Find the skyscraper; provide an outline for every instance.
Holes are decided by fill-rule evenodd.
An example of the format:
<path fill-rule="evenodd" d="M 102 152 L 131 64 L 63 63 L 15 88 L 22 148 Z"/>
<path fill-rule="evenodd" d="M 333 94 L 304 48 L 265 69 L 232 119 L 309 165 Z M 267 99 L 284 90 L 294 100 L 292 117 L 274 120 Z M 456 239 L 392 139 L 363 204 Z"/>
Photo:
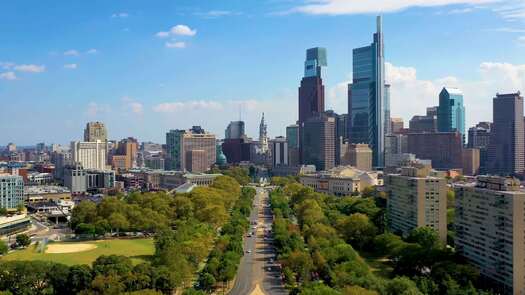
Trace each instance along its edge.
<path fill-rule="evenodd" d="M 244 121 L 233 121 L 229 123 L 225 132 L 225 139 L 237 139 L 242 138 L 245 134 L 245 125 Z"/>
<path fill-rule="evenodd" d="M 81 164 L 85 169 L 106 170 L 107 154 L 107 143 L 104 141 L 97 140 L 93 142 L 81 142 L 77 141 L 71 142 L 71 146 L 72 162 Z"/>
<path fill-rule="evenodd" d="M 315 165 L 317 170 L 329 170 L 335 166 L 335 127 L 336 123 L 334 117 L 330 117 L 325 114 L 321 114 L 310 118 L 305 122 L 303 124 L 302 133 L 303 131 L 302 142 L 301 157 L 304 164 L 311 165 Z"/>
<path fill-rule="evenodd" d="M 324 111 L 324 87 L 322 79 L 323 68 L 327 66 L 327 54 L 325 48 L 316 47 L 307 50 L 306 55 L 304 74 L 299 91 L 299 126 L 309 118 Z"/>
<path fill-rule="evenodd" d="M 385 85 L 384 53 L 384 49 L 382 29 L 382 19 L 380 15 L 377 18 L 377 31 L 374 35 L 374 42 L 369 46 L 353 49 L 353 82 L 349 85 L 348 100 L 349 127 L 348 125 L 349 138 L 352 143 L 364 143 L 369 144 L 373 151 L 373 165 L 376 167 L 384 167 L 384 138 L 390 122 L 389 115 L 389 99 L 388 91 L 389 87 Z"/>
<path fill-rule="evenodd" d="M 465 142 L 465 109 L 463 103 L 463 93 L 458 89 L 454 88 L 450 88 L 444 87 L 439 96 L 439 104 L 437 117 L 438 131 L 441 132 L 459 132 L 462 136 Z"/>
<path fill-rule="evenodd" d="M 87 142 L 95 142 L 98 140 L 104 142 L 108 141 L 107 130 L 104 124 L 100 122 L 90 122 L 86 124 L 86 127 L 84 131 L 84 141 Z"/>
<path fill-rule="evenodd" d="M 204 131 L 200 126 L 194 126 L 189 130 L 170 130 L 166 135 L 167 153 L 168 157 L 167 170 L 186 170 L 192 172 L 202 172 L 207 170 L 216 162 L 216 140 L 215 135 Z"/>
<path fill-rule="evenodd" d="M 488 153 L 487 171 L 492 174 L 507 175 L 519 174 L 523 172 L 525 164 L 524 159 L 525 148 L 524 137 L 524 122 L 523 118 L 524 110 L 524 105 L 523 98 L 519 92 L 508 94 L 497 94 L 493 101 L 493 123 Z"/>

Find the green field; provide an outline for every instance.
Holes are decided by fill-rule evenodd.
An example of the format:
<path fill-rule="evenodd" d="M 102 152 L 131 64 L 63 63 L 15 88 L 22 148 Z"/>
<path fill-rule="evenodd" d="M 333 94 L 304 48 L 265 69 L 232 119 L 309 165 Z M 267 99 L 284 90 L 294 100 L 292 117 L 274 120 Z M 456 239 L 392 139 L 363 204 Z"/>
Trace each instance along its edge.
<path fill-rule="evenodd" d="M 154 244 L 152 239 L 134 239 L 130 240 L 112 240 L 90 241 L 67 243 L 53 243 L 53 245 L 62 245 L 67 244 L 69 245 L 77 243 L 82 244 L 92 244 L 96 245 L 96 249 L 73 253 L 59 253 L 55 254 L 47 253 L 37 253 L 35 244 L 26 249 L 14 251 L 5 256 L 0 258 L 0 261 L 13 260 L 36 260 L 51 261 L 68 265 L 82 264 L 86 264 L 90 265 L 96 258 L 102 255 L 123 255 L 131 258 L 134 264 L 137 264 L 148 260 L 154 253 Z"/>

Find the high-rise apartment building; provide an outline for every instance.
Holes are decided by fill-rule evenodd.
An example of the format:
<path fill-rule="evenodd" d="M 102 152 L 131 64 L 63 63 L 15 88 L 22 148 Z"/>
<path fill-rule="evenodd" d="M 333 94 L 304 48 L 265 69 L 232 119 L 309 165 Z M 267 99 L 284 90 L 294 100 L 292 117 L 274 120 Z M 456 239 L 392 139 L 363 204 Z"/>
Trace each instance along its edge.
<path fill-rule="evenodd" d="M 310 165 L 315 165 L 317 170 L 329 170 L 335 166 L 335 119 L 324 114 L 321 114 L 310 118 L 305 122 L 303 123 L 302 132 L 303 132 L 302 143 L 301 156 L 303 164 Z"/>
<path fill-rule="evenodd" d="M 107 143 L 104 141 L 97 140 L 93 142 L 81 142 L 77 141 L 71 142 L 72 163 L 79 163 L 86 169 L 106 170 L 107 152 Z"/>
<path fill-rule="evenodd" d="M 138 141 L 133 138 L 128 138 L 121 140 L 118 144 L 116 149 L 116 153 L 112 157 L 112 166 L 114 170 L 118 172 L 125 171 L 137 166 L 137 159 Z"/>
<path fill-rule="evenodd" d="M 388 193 L 387 212 L 389 226 L 391 231 L 406 236 L 413 230 L 420 227 L 429 227 L 435 230 L 438 234 L 442 242 L 446 244 L 447 228 L 447 183 L 444 177 L 433 176 L 430 166 L 421 165 L 417 165 L 413 167 L 403 167 L 401 174 L 390 174 L 385 177 L 385 186 Z"/>
<path fill-rule="evenodd" d="M 204 171 L 210 169 L 216 160 L 216 148 L 215 144 L 216 140 L 215 135 L 204 131 L 200 126 L 194 126 L 189 130 L 171 130 L 166 134 L 167 156 L 168 159 L 167 170 L 186 170 L 192 172 L 203 172 L 201 171 L 194 171 L 191 169 L 203 170 L 203 167 L 205 167 Z M 191 152 L 195 150 L 200 150 L 203 152 L 193 153 Z M 191 162 L 187 160 L 191 158 Z"/>
<path fill-rule="evenodd" d="M 8 143 L 7 147 L 6 148 L 7 151 L 10 152 L 16 152 L 17 149 L 16 144 L 12 143 Z"/>
<path fill-rule="evenodd" d="M 463 166 L 463 174 L 466 175 L 474 176 L 479 174 L 480 172 L 480 150 L 476 148 L 467 148 L 463 149 L 463 160 L 462 158 Z"/>
<path fill-rule="evenodd" d="M 389 88 L 385 83 L 384 51 L 382 27 L 382 20 L 380 16 L 377 19 L 377 31 L 374 35 L 374 42 L 369 46 L 358 48 L 353 50 L 353 82 L 349 85 L 348 98 L 348 120 L 349 124 L 348 129 L 349 134 L 348 138 L 353 143 L 366 143 L 373 149 L 373 165 L 376 167 L 384 167 L 384 137 L 389 128 L 390 123 L 389 112 Z"/>
<path fill-rule="evenodd" d="M 4 208 L 10 210 L 15 209 L 24 202 L 24 181 L 22 176 L 12 175 L 0 175 L 0 208 Z"/>
<path fill-rule="evenodd" d="M 497 94 L 493 101 L 493 124 L 488 152 L 487 169 L 488 173 L 503 175 L 511 175 L 520 174 L 524 171 L 525 165 L 524 152 L 525 154 L 524 131 L 524 122 L 523 118 L 524 110 L 524 105 L 523 98 L 519 92 L 510 94 Z"/>
<path fill-rule="evenodd" d="M 231 122 L 230 122 L 225 131 L 225 139 L 239 139 L 244 137 L 245 135 L 245 125 L 244 121 L 233 121 Z"/>
<path fill-rule="evenodd" d="M 437 169 L 457 169 L 463 167 L 462 159 L 463 155 L 463 143 L 461 134 L 458 132 L 438 132 L 436 133 L 411 133 L 407 134 L 408 140 L 408 153 L 414 154 L 419 159 L 432 161 L 432 166 Z"/>
<path fill-rule="evenodd" d="M 477 183 L 455 185 L 456 200 L 455 221 L 456 236 L 454 240 L 456 252 L 467 259 L 480 270 L 482 277 L 488 278 L 495 282 L 498 287 L 500 294 L 525 294 L 525 192 L 521 190 L 519 181 L 515 179 L 491 176 L 478 176 Z"/>
<path fill-rule="evenodd" d="M 104 124 L 100 122 L 90 122 L 86 124 L 86 127 L 84 131 L 84 141 L 87 142 L 95 142 L 98 140 L 102 142 L 108 141 L 108 137 L 107 130 Z"/>
<path fill-rule="evenodd" d="M 465 131 L 465 109 L 463 103 L 463 93 L 459 89 L 455 88 L 450 88 L 444 87 L 439 95 L 439 104 L 437 117 L 438 119 L 438 132 L 459 132 L 463 138 L 466 136 Z"/>

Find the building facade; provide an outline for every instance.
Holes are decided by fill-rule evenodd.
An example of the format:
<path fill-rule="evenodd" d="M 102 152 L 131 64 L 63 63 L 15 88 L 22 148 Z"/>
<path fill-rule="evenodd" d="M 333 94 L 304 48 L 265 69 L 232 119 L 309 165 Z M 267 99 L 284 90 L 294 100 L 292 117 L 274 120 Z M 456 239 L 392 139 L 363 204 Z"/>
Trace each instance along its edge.
<path fill-rule="evenodd" d="M 388 193 L 387 206 L 388 225 L 391 231 L 398 233 L 406 237 L 413 230 L 420 227 L 429 227 L 435 230 L 439 235 L 441 242 L 446 243 L 447 229 L 447 184 L 445 178 L 432 176 L 431 167 L 423 165 L 417 165 L 417 167 L 403 167 L 401 174 L 390 174 L 385 176 L 385 187 Z"/>
<path fill-rule="evenodd" d="M 231 122 L 230 122 L 225 131 L 225 139 L 239 139 L 244 137 L 245 135 L 245 125 L 244 121 L 233 121 Z"/>
<path fill-rule="evenodd" d="M 432 161 L 432 166 L 437 169 L 455 169 L 463 167 L 462 159 L 463 155 L 463 146 L 462 137 L 459 132 L 439 132 L 437 133 L 411 133 L 407 134 L 408 142 L 408 153 L 414 154 L 419 159 Z"/>
<path fill-rule="evenodd" d="M 84 130 L 84 141 L 87 142 L 95 142 L 98 140 L 104 142 L 108 140 L 108 137 L 107 130 L 104 124 L 100 122 L 90 122 L 86 124 L 86 128 Z"/>
<path fill-rule="evenodd" d="M 463 93 L 459 89 L 455 88 L 448 88 L 444 87 L 439 95 L 438 120 L 438 132 L 459 132 L 463 138 L 466 136 L 465 131 L 465 109 L 463 103 Z"/>
<path fill-rule="evenodd" d="M 346 151 L 343 161 L 342 165 L 349 165 L 354 167 L 359 170 L 366 171 L 372 171 L 372 151 L 367 144 L 349 144 Z"/>
<path fill-rule="evenodd" d="M 491 133 L 491 137 L 488 152 L 487 167 L 487 171 L 492 174 L 505 175 L 514 175 L 523 173 L 525 166 L 525 161 L 524 157 L 525 151 L 524 132 L 524 122 L 523 118 L 524 112 L 524 107 L 523 98 L 519 92 L 510 94 L 497 94 L 493 101 L 493 123 Z"/>
<path fill-rule="evenodd" d="M 456 236 L 454 240 L 456 252 L 467 259 L 480 270 L 482 277 L 491 279 L 499 288 L 500 294 L 525 294 L 525 192 L 521 190 L 519 181 L 511 178 L 479 176 L 475 184 L 461 184 L 455 185 L 456 200 L 455 219 Z"/>
<path fill-rule="evenodd" d="M 464 149 L 463 150 L 463 174 L 465 175 L 474 176 L 479 174 L 480 172 L 480 150 L 475 148 L 466 148 Z"/>
<path fill-rule="evenodd" d="M 479 149 L 480 153 L 480 173 L 487 173 L 486 167 L 488 159 L 488 149 L 490 142 L 492 123 L 490 122 L 479 122 L 476 126 L 469 128 L 468 133 L 468 143 L 467 148 L 474 148 Z"/>
<path fill-rule="evenodd" d="M 360 193 L 364 188 L 383 184 L 381 176 L 376 172 L 372 172 L 362 171 L 350 166 L 340 166 L 331 169 L 328 171 L 323 171 L 315 173 L 308 173 L 300 176 L 300 181 L 303 185 L 311 188 L 318 192 L 326 193 L 341 196 L 345 196 Z"/>
<path fill-rule="evenodd" d="M 348 96 L 348 120 L 349 124 L 348 129 L 349 134 L 348 137 L 352 143 L 365 143 L 369 145 L 373 151 L 373 165 L 376 167 L 384 167 L 384 137 L 390 124 L 389 112 L 390 108 L 388 104 L 389 100 L 388 88 L 385 84 L 384 49 L 381 17 L 377 18 L 377 31 L 374 35 L 374 42 L 369 46 L 358 48 L 353 50 L 353 82 L 349 85 Z"/>
<path fill-rule="evenodd" d="M 198 162 L 188 162 L 187 159 L 192 158 L 192 151 L 197 150 L 203 151 L 199 155 L 195 154 L 195 157 L 199 156 L 203 161 L 198 165 L 194 167 L 200 171 L 205 166 L 207 171 L 216 162 L 216 148 L 215 144 L 216 140 L 215 135 L 204 131 L 200 126 L 195 126 L 189 130 L 170 130 L 166 135 L 166 139 L 168 162 L 167 170 L 180 170 L 193 171 L 190 169 L 194 168 L 192 164 L 196 164 Z"/>
<path fill-rule="evenodd" d="M 72 162 L 76 162 L 81 164 L 85 169 L 91 169 L 104 170 L 106 169 L 107 155 L 107 145 L 106 141 L 97 140 L 93 142 L 83 142 L 75 141 L 71 143 Z"/>
<path fill-rule="evenodd" d="M 18 206 L 24 202 L 24 181 L 22 176 L 12 175 L 0 175 L 0 208 L 4 208 L 10 210 L 17 209 Z"/>
<path fill-rule="evenodd" d="M 301 84 L 299 88 L 299 126 L 301 124 L 311 117 L 324 111 L 325 102 L 325 94 L 323 82 L 323 70 L 327 65 L 327 54 L 325 48 L 315 47 L 317 48 L 311 48 L 306 51 L 306 60 L 304 66 L 304 76 L 301 81 Z"/>
<path fill-rule="evenodd" d="M 289 165 L 289 161 L 288 156 L 289 156 L 288 145 L 286 138 L 282 137 L 278 137 L 270 141 L 272 160 L 272 167 L 281 166 L 287 166 Z"/>
<path fill-rule="evenodd" d="M 306 122 L 303 123 L 302 132 L 303 132 L 301 154 L 302 163 L 308 165 L 315 165 L 317 170 L 328 170 L 334 167 L 336 162 L 335 159 L 336 154 L 335 143 L 335 118 L 320 114 L 318 116 L 309 118 Z"/>

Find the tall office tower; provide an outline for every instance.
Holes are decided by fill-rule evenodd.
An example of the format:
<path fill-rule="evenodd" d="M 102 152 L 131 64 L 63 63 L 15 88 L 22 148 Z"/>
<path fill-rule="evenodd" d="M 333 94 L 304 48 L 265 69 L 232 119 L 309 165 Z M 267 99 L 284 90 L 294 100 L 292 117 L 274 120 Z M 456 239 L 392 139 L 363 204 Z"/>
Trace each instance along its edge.
<path fill-rule="evenodd" d="M 7 147 L 6 148 L 7 151 L 10 152 L 16 152 L 17 149 L 16 144 L 12 143 L 8 143 Z"/>
<path fill-rule="evenodd" d="M 46 151 L 46 148 L 45 143 L 37 143 L 36 148 L 37 152 L 42 152 Z"/>
<path fill-rule="evenodd" d="M 327 66 L 327 54 L 325 48 L 316 47 L 307 50 L 305 63 L 304 76 L 301 81 L 301 85 L 299 88 L 299 118 L 298 122 L 300 126 L 309 118 L 324 111 L 324 87 L 322 79 L 323 77 L 323 68 Z"/>
<path fill-rule="evenodd" d="M 263 153 L 267 153 L 269 149 L 268 140 L 267 130 L 267 126 L 264 119 L 264 114 L 263 112 L 259 128 L 259 140 L 260 152 Z"/>
<path fill-rule="evenodd" d="M 408 156 L 404 156 L 408 153 L 408 136 L 405 134 L 391 134 L 386 136 L 385 137 L 385 167 L 397 167 L 399 163 L 403 161 Z"/>
<path fill-rule="evenodd" d="M 118 172 L 128 170 L 134 167 L 137 167 L 137 157 L 138 141 L 134 138 L 129 137 L 120 141 L 117 146 L 116 150 L 116 154 L 112 156 L 112 168 Z"/>
<path fill-rule="evenodd" d="M 64 167 L 63 178 L 65 179 L 63 180 L 64 186 L 68 187 L 72 194 L 81 194 L 87 192 L 87 171 L 83 168 L 81 164 L 77 163 L 69 164 Z"/>
<path fill-rule="evenodd" d="M 285 137 L 278 137 L 270 141 L 271 150 L 272 158 L 272 167 L 283 166 L 288 166 L 289 164 L 288 156 L 289 154 L 288 147 L 288 143 Z"/>
<path fill-rule="evenodd" d="M 286 137 L 288 144 L 289 148 L 298 148 L 299 146 L 299 126 L 295 124 L 291 125 L 286 127 Z"/>
<path fill-rule="evenodd" d="M 348 141 L 348 114 L 340 114 L 339 116 L 338 114 L 337 127 L 337 138 L 342 139 L 343 142 Z"/>
<path fill-rule="evenodd" d="M 407 236 L 413 229 L 420 227 L 429 227 L 437 231 L 442 242 L 446 243 L 447 229 L 447 183 L 445 178 L 432 176 L 431 166 L 417 165 L 414 167 L 403 167 L 401 174 L 390 174 L 386 176 L 384 183 L 388 193 L 387 212 L 389 227 L 392 232 L 400 232 L 403 236 Z"/>
<path fill-rule="evenodd" d="M 474 176 L 480 174 L 480 150 L 476 148 L 467 148 L 463 149 L 462 159 L 463 165 L 463 174 L 466 175 Z"/>
<path fill-rule="evenodd" d="M 493 124 L 488 152 L 487 171 L 492 174 L 507 175 L 521 174 L 524 169 L 524 155 L 525 151 L 524 138 L 524 122 L 523 118 L 524 110 L 524 105 L 523 98 L 519 92 L 510 94 L 497 94 L 493 101 Z"/>
<path fill-rule="evenodd" d="M 374 35 L 374 42 L 369 46 L 358 48 L 353 50 L 353 82 L 349 86 L 348 94 L 349 134 L 348 138 L 353 143 L 364 143 L 369 144 L 373 151 L 373 165 L 376 167 L 384 167 L 384 138 L 388 124 L 384 123 L 391 121 L 388 117 L 390 108 L 387 104 L 389 103 L 388 91 L 389 87 L 385 85 L 384 49 L 382 29 L 382 20 L 380 16 L 377 19 L 377 31 Z"/>
<path fill-rule="evenodd" d="M 305 122 L 303 124 L 303 132 L 301 153 L 302 163 L 308 165 L 315 165 L 317 170 L 329 170 L 335 166 L 335 119 L 324 114 L 320 114 L 310 118 Z"/>
<path fill-rule="evenodd" d="M 332 110 L 328 110 L 323 113 L 325 116 L 332 117 L 335 121 L 334 140 L 335 140 L 334 144 L 335 148 L 335 165 L 337 166 L 341 164 L 341 158 L 345 155 L 343 155 L 345 151 L 342 151 L 341 148 L 344 142 L 344 138 L 347 136 L 343 136 L 343 131 L 347 129 L 345 127 L 344 130 L 341 130 L 342 126 L 346 123 L 347 125 L 347 121 L 343 122 L 345 117 L 336 113 Z"/>
<path fill-rule="evenodd" d="M 455 246 L 456 252 L 466 258 L 479 269 L 482 276 L 491 279 L 499 287 L 496 294 L 525 294 L 525 192 L 520 189 L 520 182 L 516 179 L 491 176 L 478 176 L 476 184 L 455 184 L 456 199 L 454 224 L 456 229 Z"/>
<path fill-rule="evenodd" d="M 479 122 L 476 126 L 469 128 L 468 133 L 468 143 L 467 148 L 474 148 L 479 149 L 480 159 L 480 173 L 486 173 L 486 168 L 488 157 L 488 149 L 490 141 L 491 132 L 492 126 L 492 122 Z"/>
<path fill-rule="evenodd" d="M 71 164 L 72 157 L 71 153 L 67 151 L 63 151 L 63 152 L 56 153 L 54 159 L 54 163 L 55 167 L 54 174 L 55 179 L 63 180 L 64 174 L 64 170 L 65 166 Z"/>
<path fill-rule="evenodd" d="M 463 103 L 463 93 L 459 89 L 453 88 L 446 88 L 445 86 L 439 95 L 439 103 L 437 119 L 438 119 L 438 132 L 459 132 L 463 138 L 463 143 L 465 140 L 465 109 Z"/>
<path fill-rule="evenodd" d="M 407 134 L 408 138 L 408 153 L 415 154 L 416 157 L 423 160 L 431 160 L 433 168 L 442 169 L 458 169 L 463 167 L 462 158 L 463 152 L 462 135 L 458 132 L 439 132 L 437 133 L 411 133 Z"/>
<path fill-rule="evenodd" d="M 22 176 L 12 175 L 0 175 L 0 208 L 11 209 L 15 209 L 24 202 L 24 181 Z"/>
<path fill-rule="evenodd" d="M 390 128 L 391 132 L 386 134 L 396 134 L 401 132 L 404 128 L 404 120 L 401 118 L 391 118 L 390 121 L 391 126 Z"/>
<path fill-rule="evenodd" d="M 87 142 L 95 142 L 98 140 L 104 142 L 108 140 L 107 130 L 104 124 L 100 122 L 90 122 L 86 124 L 86 127 L 84 131 L 84 141 Z"/>
<path fill-rule="evenodd" d="M 200 126 L 194 126 L 189 130 L 170 130 L 166 135 L 167 157 L 167 170 L 186 170 L 192 172 L 202 172 L 208 170 L 216 162 L 216 148 L 215 144 L 216 140 L 215 135 L 204 131 Z M 199 149 L 202 152 L 191 152 Z"/>
<path fill-rule="evenodd" d="M 372 156 L 373 152 L 372 151 L 367 144 L 349 144 L 345 153 L 343 160 L 343 165 L 350 165 L 360 170 L 365 171 L 372 171 Z"/>
<path fill-rule="evenodd" d="M 107 143 L 99 140 L 94 141 L 96 142 L 81 142 L 77 141 L 71 142 L 71 146 L 72 160 L 73 163 L 80 163 L 84 169 L 106 170 L 107 150 Z"/>
<path fill-rule="evenodd" d="M 245 135 L 245 125 L 244 121 L 233 121 L 231 122 L 230 122 L 225 131 L 225 139 L 239 139 L 244 137 Z"/>

